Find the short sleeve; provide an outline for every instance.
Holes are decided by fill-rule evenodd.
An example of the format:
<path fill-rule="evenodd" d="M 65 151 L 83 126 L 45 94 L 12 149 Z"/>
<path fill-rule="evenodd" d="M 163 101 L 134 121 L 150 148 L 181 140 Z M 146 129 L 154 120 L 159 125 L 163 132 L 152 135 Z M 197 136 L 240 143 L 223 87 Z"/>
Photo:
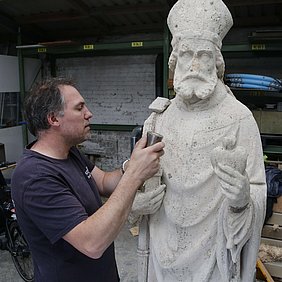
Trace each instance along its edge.
<path fill-rule="evenodd" d="M 32 221 L 49 240 L 53 244 L 80 223 L 85 220 L 88 216 L 85 210 L 80 202 L 62 180 L 55 176 L 42 176 L 28 185 L 23 196 L 24 209 Z"/>

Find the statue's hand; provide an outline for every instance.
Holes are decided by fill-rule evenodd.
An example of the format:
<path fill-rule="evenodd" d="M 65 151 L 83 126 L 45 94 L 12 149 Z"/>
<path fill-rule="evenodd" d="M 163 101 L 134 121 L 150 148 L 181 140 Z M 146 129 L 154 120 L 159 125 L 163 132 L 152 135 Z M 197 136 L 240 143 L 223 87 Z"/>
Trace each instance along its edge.
<path fill-rule="evenodd" d="M 160 185 L 155 189 L 145 192 L 137 191 L 132 207 L 132 212 L 141 215 L 153 214 L 154 213 L 160 208 L 165 192 L 166 184 L 161 184 L 163 185 Z"/>
<path fill-rule="evenodd" d="M 215 173 L 218 177 L 221 188 L 223 193 L 229 200 L 230 205 L 234 212 L 240 211 L 247 206 L 250 200 L 250 185 L 248 177 L 246 173 L 242 174 L 238 171 L 230 166 L 221 164 L 222 163 L 218 163 L 214 168 Z"/>

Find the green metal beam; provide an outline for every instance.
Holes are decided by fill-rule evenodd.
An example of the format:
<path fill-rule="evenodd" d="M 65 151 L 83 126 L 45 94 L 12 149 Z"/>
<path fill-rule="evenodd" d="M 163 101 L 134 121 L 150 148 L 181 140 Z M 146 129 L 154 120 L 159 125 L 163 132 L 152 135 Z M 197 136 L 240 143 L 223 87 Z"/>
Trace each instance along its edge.
<path fill-rule="evenodd" d="M 92 55 L 99 51 L 107 51 L 130 50 L 134 50 L 137 52 L 141 50 L 148 49 L 159 49 L 163 48 L 163 41 L 160 40 L 156 41 L 135 41 L 120 43 L 106 43 L 102 44 L 98 43 L 99 44 L 92 43 L 81 45 L 72 44 L 59 46 L 46 46 L 42 45 L 42 47 L 30 46 L 17 46 L 18 49 L 22 49 L 25 56 L 38 54 L 39 53 L 44 53 L 57 55 L 64 54 L 81 54 Z"/>
<path fill-rule="evenodd" d="M 139 125 L 126 125 L 108 124 L 90 124 L 90 126 L 91 130 L 102 131 L 124 131 L 131 132 L 134 128 L 138 126 Z"/>
<path fill-rule="evenodd" d="M 169 74 L 168 65 L 169 54 L 170 42 L 170 32 L 166 23 L 165 22 L 164 30 L 164 34 L 163 53 L 163 95 L 165 98 L 169 98 L 168 81 Z"/>
<path fill-rule="evenodd" d="M 20 108 L 24 107 L 23 106 L 23 102 L 25 98 L 25 84 L 24 65 L 24 60 L 23 56 L 22 51 L 23 50 L 19 49 L 17 51 L 19 70 L 19 75 L 20 93 Z M 27 128 L 25 124 L 22 125 L 23 143 L 24 147 L 27 145 L 28 141 L 28 135 Z M 21 43 L 21 31 L 19 27 L 18 32 L 18 36 L 17 41 L 19 46 Z"/>
<path fill-rule="evenodd" d="M 282 42 L 269 42 L 263 43 L 262 41 L 262 43 L 242 44 L 224 44 L 222 48 L 222 52 L 259 52 L 278 51 L 282 51 Z"/>
<path fill-rule="evenodd" d="M 119 43 L 102 43 L 104 44 L 96 43 L 98 44 L 92 43 L 80 45 L 78 44 L 74 44 L 55 46 L 43 46 L 39 47 L 35 45 L 28 45 L 24 46 L 18 45 L 17 48 L 22 50 L 23 56 L 34 55 L 40 53 L 45 53 L 58 55 L 63 54 L 75 54 L 80 53 L 89 54 L 94 54 L 98 51 L 107 51 L 130 50 L 135 50 L 135 51 L 147 49 L 163 49 L 163 52 L 168 52 L 169 48 L 170 35 L 167 26 L 165 26 L 164 35 L 164 40 L 148 41 L 135 41 Z M 277 42 L 256 43 L 248 44 L 224 44 L 222 48 L 222 52 L 257 52 L 278 51 L 282 51 L 282 42 L 277 41 Z"/>

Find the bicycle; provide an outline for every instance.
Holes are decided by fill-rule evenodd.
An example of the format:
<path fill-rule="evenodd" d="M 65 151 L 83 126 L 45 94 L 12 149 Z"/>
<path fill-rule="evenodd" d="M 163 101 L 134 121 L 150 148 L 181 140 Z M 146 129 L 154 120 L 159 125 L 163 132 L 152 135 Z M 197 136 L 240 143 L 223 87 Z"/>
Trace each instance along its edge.
<path fill-rule="evenodd" d="M 34 274 L 32 258 L 28 245 L 20 228 L 17 221 L 15 209 L 13 202 L 11 198 L 11 191 L 9 187 L 8 187 L 1 171 L 0 172 L 0 249 L 9 251 L 11 255 L 13 262 L 18 273 L 24 281 L 29 282 L 34 282 Z"/>

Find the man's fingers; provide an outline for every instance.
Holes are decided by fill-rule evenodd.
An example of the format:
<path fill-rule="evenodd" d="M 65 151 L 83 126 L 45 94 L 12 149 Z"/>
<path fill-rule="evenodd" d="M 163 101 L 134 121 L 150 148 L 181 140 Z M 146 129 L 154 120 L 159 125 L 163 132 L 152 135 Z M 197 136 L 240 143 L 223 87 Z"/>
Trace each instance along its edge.
<path fill-rule="evenodd" d="M 142 139 L 141 137 L 137 143 L 136 143 L 135 147 L 145 148 L 146 147 L 147 139 L 146 133 L 143 137 L 142 135 Z"/>

